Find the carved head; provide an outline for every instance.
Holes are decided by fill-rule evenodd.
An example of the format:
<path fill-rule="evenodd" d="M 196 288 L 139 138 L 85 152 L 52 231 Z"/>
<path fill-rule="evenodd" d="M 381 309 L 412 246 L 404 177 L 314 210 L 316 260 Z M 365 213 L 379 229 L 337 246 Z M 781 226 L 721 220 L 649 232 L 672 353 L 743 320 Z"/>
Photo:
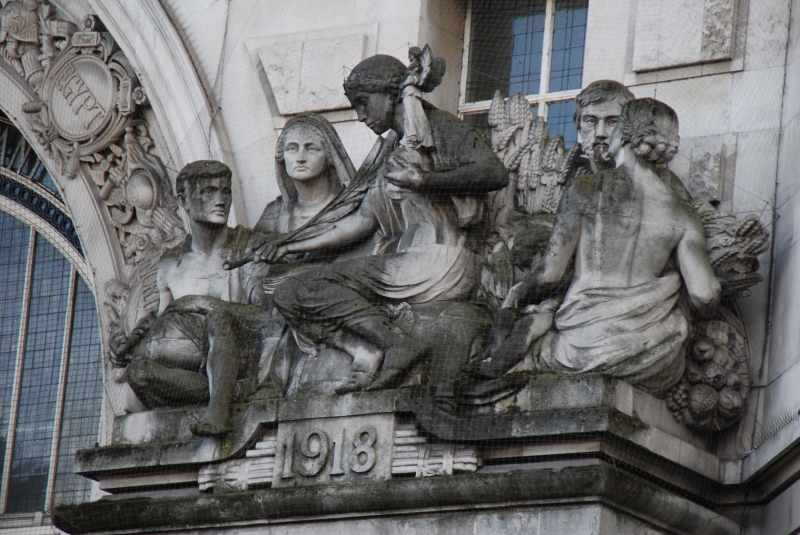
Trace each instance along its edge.
<path fill-rule="evenodd" d="M 326 176 L 332 190 L 337 191 L 354 176 L 355 170 L 341 141 L 331 123 L 322 116 L 314 113 L 307 113 L 294 116 L 287 121 L 277 142 L 275 150 L 276 169 L 279 187 L 286 201 L 297 196 L 296 182 L 309 182 L 318 177 Z"/>
<path fill-rule="evenodd" d="M 176 181 L 176 190 L 178 202 L 193 222 L 211 226 L 221 226 L 226 225 L 232 200 L 231 179 L 232 173 L 228 166 L 221 162 L 208 160 L 201 160 L 186 165 L 180 172 Z"/>
<path fill-rule="evenodd" d="M 377 55 L 366 59 L 357 65 L 350 74 L 344 84 L 345 94 L 358 115 L 358 119 L 379 135 L 392 128 L 396 105 L 401 89 L 401 84 L 407 72 L 406 66 L 400 61 L 392 56 L 382 55 Z"/>
<path fill-rule="evenodd" d="M 623 108 L 620 115 L 618 127 L 614 132 L 609 145 L 609 153 L 615 155 L 624 145 L 629 144 L 637 156 L 647 162 L 655 164 L 665 164 L 669 162 L 678 150 L 680 139 L 678 132 L 679 125 L 677 115 L 674 110 L 662 102 L 649 98 L 631 100 Z"/>
<path fill-rule="evenodd" d="M 293 180 L 304 182 L 309 181 L 325 174 L 329 160 L 323 138 L 312 126 L 297 123 L 281 134 L 282 143 L 279 143 L 280 155 L 276 152 L 276 156 L 283 160 L 286 171 Z"/>
<path fill-rule="evenodd" d="M 608 145 L 610 137 L 618 122 L 622 107 L 635 97 L 623 84 L 610 80 L 599 80 L 590 84 L 575 97 L 573 118 L 579 133 L 579 140 L 585 154 L 590 155 L 600 166 L 611 167 L 612 160 L 608 153 Z"/>

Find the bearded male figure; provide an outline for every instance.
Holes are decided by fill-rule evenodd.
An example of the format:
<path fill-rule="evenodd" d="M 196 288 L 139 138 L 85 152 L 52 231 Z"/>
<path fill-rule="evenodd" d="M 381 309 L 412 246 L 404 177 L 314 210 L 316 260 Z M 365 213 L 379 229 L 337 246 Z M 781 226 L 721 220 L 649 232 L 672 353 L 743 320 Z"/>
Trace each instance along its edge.
<path fill-rule="evenodd" d="M 617 168 L 574 178 L 561 200 L 552 232 L 543 255 L 535 260 L 527 279 L 513 289 L 504 306 L 517 310 L 530 304 L 528 317 L 517 322 L 511 335 L 487 359 L 470 370 L 472 374 L 488 378 L 500 377 L 532 351 L 534 369 L 569 374 L 594 372 L 607 373 L 658 394 L 672 386 L 683 375 L 683 347 L 689 331 L 686 312 L 677 302 L 684 286 L 691 304 L 702 316 L 711 313 L 720 301 L 721 288 L 707 258 L 704 229 L 697 213 L 660 170 L 676 154 L 679 142 L 677 116 L 671 108 L 650 98 L 626 102 L 606 147 Z M 562 302 L 563 278 L 574 259 L 575 275 Z"/>
<path fill-rule="evenodd" d="M 318 344 L 329 344 L 348 351 L 354 337 L 366 342 L 353 352 L 353 379 L 338 392 L 368 387 L 375 389 L 397 385 L 404 373 L 427 349 L 424 343 L 401 331 L 380 305 L 422 304 L 437 301 L 463 301 L 472 298 L 478 278 L 478 261 L 485 221 L 483 206 L 486 193 L 507 186 L 507 171 L 476 131 L 455 117 L 420 100 L 420 91 L 430 91 L 440 82 L 444 69 L 443 61 L 423 62 L 437 72 L 410 69 L 393 57 L 380 55 L 369 58 L 355 67 L 345 83 L 345 91 L 360 120 L 378 134 L 391 130 L 373 160 L 361 167 L 374 169 L 363 197 L 352 212 L 318 232 L 307 231 L 304 239 L 289 239 L 256 251 L 256 257 L 273 263 L 288 254 L 341 248 L 378 233 L 381 238 L 375 255 L 324 266 L 286 280 L 275 289 L 274 303 L 296 331 Z M 339 209 L 336 200 L 328 209 Z"/>
<path fill-rule="evenodd" d="M 109 354 L 114 367 L 126 367 L 125 379 L 142 404 L 148 409 L 209 403 L 207 409 L 191 430 L 197 436 L 216 436 L 230 432 L 229 409 L 233 399 L 242 399 L 255 392 L 262 345 L 271 317 L 266 308 L 267 298 L 261 284 L 265 269 L 264 265 L 249 265 L 231 270 L 222 270 L 222 265 L 232 251 L 251 238 L 252 231 L 243 227 L 229 228 L 227 223 L 231 202 L 231 171 L 225 164 L 215 161 L 196 161 L 182 168 L 176 180 L 177 200 L 190 219 L 191 235 L 180 245 L 167 251 L 161 258 L 157 273 L 159 300 L 158 312 L 145 318 L 128 338 L 115 346 Z"/>

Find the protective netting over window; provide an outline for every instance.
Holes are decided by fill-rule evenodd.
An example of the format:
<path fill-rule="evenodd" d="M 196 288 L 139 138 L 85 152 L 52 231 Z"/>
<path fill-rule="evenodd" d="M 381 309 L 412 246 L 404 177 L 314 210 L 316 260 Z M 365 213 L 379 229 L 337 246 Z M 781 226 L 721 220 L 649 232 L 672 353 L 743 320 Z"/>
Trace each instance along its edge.
<path fill-rule="evenodd" d="M 780 115 L 794 84 L 787 76 L 788 22 L 768 36 L 762 29 L 784 12 L 743 0 L 443 0 L 435 2 L 260 2 L 163 0 L 128 29 L 115 8 L 79 22 L 43 2 L 14 7 L 23 19 L 35 11 L 36 40 L 5 28 L 14 1 L 3 6 L 0 87 L 10 75 L 28 92 L 0 121 L 0 526 L 23 533 L 51 524 L 67 532 L 359 533 L 742 533 L 756 522 L 749 514 L 794 481 L 769 474 L 748 455 L 797 418 L 792 393 L 764 394 L 790 364 L 765 365 L 775 298 L 770 286 L 794 273 L 776 249 L 790 246 L 792 232 L 774 233 L 778 213 L 794 194 L 793 177 L 780 186 L 792 147 Z"/>

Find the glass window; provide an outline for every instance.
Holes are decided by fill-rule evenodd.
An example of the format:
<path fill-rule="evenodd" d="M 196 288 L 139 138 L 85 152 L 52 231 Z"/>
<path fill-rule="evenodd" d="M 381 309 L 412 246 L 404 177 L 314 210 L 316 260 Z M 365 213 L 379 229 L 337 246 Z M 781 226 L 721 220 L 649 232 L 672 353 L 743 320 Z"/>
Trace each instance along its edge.
<path fill-rule="evenodd" d="M 82 279 L 78 278 L 75 299 L 63 419 L 61 426 L 57 471 L 53 505 L 82 502 L 90 499 L 91 481 L 73 473 L 75 452 L 80 449 L 93 447 L 97 440 L 102 401 L 102 354 L 100 334 L 94 296 Z"/>
<path fill-rule="evenodd" d="M 548 120 L 551 138 L 558 134 L 563 135 L 566 148 L 569 149 L 577 142 L 577 128 L 573 120 L 574 102 L 571 100 L 567 101 L 555 102 L 549 105 L 548 116 Z"/>
<path fill-rule="evenodd" d="M 32 513 L 49 509 L 54 505 L 86 501 L 90 497 L 91 481 L 73 474 L 76 449 L 91 447 L 98 437 L 102 399 L 102 350 L 95 298 L 91 290 L 68 260 L 44 237 L 11 215 L 0 212 L 0 311 L 0 480 L 3 488 L 0 513 Z"/>
<path fill-rule="evenodd" d="M 36 512 L 44 509 L 58 393 L 60 371 L 63 349 L 71 267 L 65 257 L 45 239 L 40 237 L 36 242 L 26 343 L 23 365 L 18 414 L 8 490 L 6 513 Z"/>
<path fill-rule="evenodd" d="M 496 88 L 508 95 L 519 91 L 528 94 L 539 93 L 544 36 L 546 0 L 539 0 L 531 2 L 515 0 L 493 1 L 484 0 L 473 2 L 472 9 L 471 41 L 467 89 L 467 101 L 490 100 Z"/>
<path fill-rule="evenodd" d="M 551 66 L 549 90 L 555 92 L 581 88 L 585 41 L 587 6 L 588 0 L 557 0 L 555 7 Z"/>
<path fill-rule="evenodd" d="M 17 358 L 22 307 L 27 264 L 28 248 L 31 229 L 15 218 L 0 211 L 0 234 L 3 238 L 0 242 L 0 479 L 3 475 L 5 452 L 11 415 L 11 400 L 15 376 L 14 372 Z"/>
<path fill-rule="evenodd" d="M 52 191 L 60 200 L 60 195 L 53 179 L 26 139 L 5 114 L 0 111 L 0 155 L 3 159 L 0 163 L 3 167 L 28 178 Z"/>
<path fill-rule="evenodd" d="M 535 113 L 547 119 L 552 132 L 564 135 L 567 149 L 571 148 L 577 137 L 571 118 L 571 102 L 582 86 L 583 66 L 587 22 L 588 0 L 473 0 L 469 9 L 467 68 L 464 80 L 465 85 L 460 111 L 465 121 L 477 124 L 485 120 L 471 117 L 484 115 L 497 88 L 507 96 L 520 92 L 538 109 Z"/>

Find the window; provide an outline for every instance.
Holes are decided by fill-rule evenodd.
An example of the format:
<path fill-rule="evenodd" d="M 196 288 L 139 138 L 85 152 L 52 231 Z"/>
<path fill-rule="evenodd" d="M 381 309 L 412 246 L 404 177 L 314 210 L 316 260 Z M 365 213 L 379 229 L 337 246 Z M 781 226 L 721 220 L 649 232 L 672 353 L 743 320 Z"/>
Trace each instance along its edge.
<path fill-rule="evenodd" d="M 11 170 L 24 177 L 47 188 L 56 198 L 60 199 L 60 195 L 52 178 L 44 165 L 39 159 L 36 153 L 22 134 L 4 114 L 0 111 L 0 154 L 2 158 L 0 165 L 4 168 Z"/>
<path fill-rule="evenodd" d="M 72 265 L 51 243 L 11 215 L 0 211 L 0 235 L 5 236 L 0 249 L 0 385 L 0 472 L 3 484 L 4 513 L 29 513 L 51 509 L 53 505 L 87 500 L 91 488 L 90 481 L 73 475 L 73 457 L 77 447 L 90 447 L 95 443 L 99 426 L 102 370 L 100 337 L 94 296 Z"/>
<path fill-rule="evenodd" d="M 46 239 L 9 214 L 0 211 L 0 234 L 4 237 L 0 250 L 0 389 L 0 472 L 3 488 L 4 513 L 31 513 L 50 509 L 53 505 L 87 500 L 91 488 L 90 481 L 73 475 L 73 456 L 78 447 L 90 447 L 95 443 L 99 426 L 102 370 L 100 337 L 94 296 L 70 262 Z"/>
<path fill-rule="evenodd" d="M 6 116 L 0 113 L 0 531 L 6 525 L 22 526 L 28 514 L 32 519 L 56 505 L 88 501 L 92 482 L 73 473 L 75 450 L 94 446 L 98 436 L 102 399 L 102 351 L 96 304 L 92 289 L 81 276 L 86 270 L 79 240 L 51 176 L 27 141 Z"/>
<path fill-rule="evenodd" d="M 496 88 L 507 96 L 521 91 L 531 104 L 533 116 L 540 116 L 548 120 L 552 136 L 561 132 L 569 149 L 575 142 L 577 135 L 572 119 L 573 99 L 581 90 L 588 4 L 588 0 L 472 0 L 468 6 L 464 63 L 467 67 L 462 75 L 462 91 L 459 111 L 467 122 L 488 131 L 487 113 Z"/>

